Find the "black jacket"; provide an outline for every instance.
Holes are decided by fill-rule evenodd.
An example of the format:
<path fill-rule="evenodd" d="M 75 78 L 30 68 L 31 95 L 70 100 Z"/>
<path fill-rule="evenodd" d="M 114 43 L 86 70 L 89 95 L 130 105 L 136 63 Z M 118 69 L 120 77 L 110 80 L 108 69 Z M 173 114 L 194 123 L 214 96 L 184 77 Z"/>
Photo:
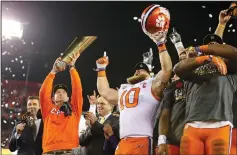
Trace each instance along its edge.
<path fill-rule="evenodd" d="M 103 129 L 104 125 L 100 124 L 97 120 L 92 126 L 87 128 L 85 133 L 81 134 L 80 139 L 80 145 L 83 146 L 87 146 L 87 155 L 114 155 L 114 151 L 112 149 L 111 151 L 106 153 L 103 149 L 104 142 L 105 140 L 104 133 Z M 109 124 L 113 127 L 113 131 L 116 137 L 119 139 L 119 117 L 115 116 L 112 113 L 105 121 L 103 124 Z"/>
<path fill-rule="evenodd" d="M 31 127 L 30 127 L 26 125 L 22 133 L 18 139 L 16 139 L 15 135 L 16 131 L 16 127 L 14 127 L 10 140 L 9 146 L 9 150 L 12 152 L 14 152 L 17 150 L 18 150 L 17 155 L 42 155 L 43 149 L 42 151 L 42 146 L 43 128 L 43 123 L 42 118 L 41 120 L 38 133 L 35 141 L 34 140 Z"/>

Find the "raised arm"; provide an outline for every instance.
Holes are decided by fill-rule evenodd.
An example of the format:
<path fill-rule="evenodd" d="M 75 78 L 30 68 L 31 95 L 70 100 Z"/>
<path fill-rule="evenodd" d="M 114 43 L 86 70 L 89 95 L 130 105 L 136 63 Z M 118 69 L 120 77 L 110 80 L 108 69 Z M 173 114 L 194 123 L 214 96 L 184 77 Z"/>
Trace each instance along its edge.
<path fill-rule="evenodd" d="M 41 108 L 40 108 L 41 110 L 43 121 L 49 113 L 53 106 L 51 97 L 52 93 L 53 82 L 55 77 L 55 73 L 51 71 L 47 76 L 44 81 L 39 92 L 40 104 Z"/>
<path fill-rule="evenodd" d="M 80 77 L 76 69 L 74 68 L 76 67 L 71 67 L 70 70 L 71 81 L 72 91 L 71 100 L 72 108 L 75 112 L 78 118 L 80 118 L 81 117 L 83 102 L 82 88 L 81 81 Z"/>
<path fill-rule="evenodd" d="M 106 70 L 105 72 L 106 67 L 108 64 L 108 58 L 105 52 L 104 56 L 96 61 L 98 74 L 97 81 L 97 87 L 99 94 L 109 102 L 115 105 L 119 104 L 118 103 L 118 91 L 115 89 L 110 88 L 109 85 L 108 80 L 106 76 Z"/>
<path fill-rule="evenodd" d="M 223 38 L 223 34 L 227 23 L 231 17 L 231 16 L 227 14 L 227 10 L 222 10 L 219 15 L 219 22 L 215 32 L 215 34 L 222 38 Z"/>
<path fill-rule="evenodd" d="M 56 64 L 60 62 L 61 60 L 61 58 L 57 58 L 50 73 L 48 74 L 43 83 L 39 92 L 39 94 L 41 109 L 40 107 L 41 111 L 43 120 L 46 118 L 53 106 L 52 102 L 52 98 L 51 98 L 53 86 L 53 82 L 55 78 L 55 74 L 61 71 L 64 71 L 65 69 L 65 67 L 58 68 Z"/>
<path fill-rule="evenodd" d="M 206 55 L 212 55 L 219 56 L 223 58 L 225 58 L 231 60 L 237 61 L 237 48 L 230 45 L 224 44 L 210 44 L 208 45 L 204 45 L 195 47 L 196 52 L 205 54 Z"/>
<path fill-rule="evenodd" d="M 211 62 L 216 65 L 218 69 L 221 73 L 221 74 L 226 75 L 227 73 L 227 68 L 223 60 L 220 58 L 214 56 L 210 56 L 209 55 L 205 56 L 201 56 L 193 58 L 188 58 L 181 61 L 174 66 L 174 71 L 177 76 L 183 79 L 185 79 L 189 76 L 193 75 L 193 71 L 199 67 L 207 63 L 209 63 Z M 203 78 L 195 75 L 191 77 L 193 78 L 197 77 L 199 78 Z"/>
<path fill-rule="evenodd" d="M 167 85 L 169 80 L 172 73 L 172 62 L 168 52 L 164 43 L 158 46 L 160 62 L 161 64 L 161 69 L 155 77 L 152 86 L 152 93 L 159 99 L 163 96 L 163 92 Z"/>

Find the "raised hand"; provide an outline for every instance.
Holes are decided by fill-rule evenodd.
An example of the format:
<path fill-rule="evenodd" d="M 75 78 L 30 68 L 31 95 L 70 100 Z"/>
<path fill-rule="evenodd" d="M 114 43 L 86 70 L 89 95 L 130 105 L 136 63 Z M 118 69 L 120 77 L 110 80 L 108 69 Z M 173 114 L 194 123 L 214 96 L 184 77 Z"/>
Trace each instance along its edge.
<path fill-rule="evenodd" d="M 219 24 L 223 25 L 223 26 L 227 25 L 225 24 L 230 20 L 231 16 L 227 14 L 227 11 L 229 10 L 222 10 L 219 15 Z"/>
<path fill-rule="evenodd" d="M 74 66 L 77 59 L 79 58 L 80 54 L 79 52 L 75 53 L 70 54 L 70 57 L 72 61 L 68 63 L 69 64 L 67 65 Z"/>
<path fill-rule="evenodd" d="M 96 61 L 97 69 L 97 71 L 104 70 L 105 70 L 108 64 L 109 64 L 109 60 L 107 54 L 106 56 L 106 52 L 104 52 L 104 56 L 100 58 Z"/>
<path fill-rule="evenodd" d="M 173 28 L 173 31 L 169 36 L 170 39 L 173 44 L 180 42 L 181 42 L 181 35 L 177 32 L 175 28 Z"/>
<path fill-rule="evenodd" d="M 96 97 L 96 92 L 94 89 L 93 94 L 94 95 L 89 96 L 88 94 L 87 97 L 90 104 L 91 105 L 93 105 L 97 103 L 97 99 L 99 96 L 98 94 Z"/>
<path fill-rule="evenodd" d="M 66 66 L 64 62 L 62 62 L 60 56 L 59 59 L 58 57 L 54 63 L 53 67 L 51 71 L 51 73 L 54 73 L 55 74 L 61 71 L 64 71 L 66 68 Z"/>

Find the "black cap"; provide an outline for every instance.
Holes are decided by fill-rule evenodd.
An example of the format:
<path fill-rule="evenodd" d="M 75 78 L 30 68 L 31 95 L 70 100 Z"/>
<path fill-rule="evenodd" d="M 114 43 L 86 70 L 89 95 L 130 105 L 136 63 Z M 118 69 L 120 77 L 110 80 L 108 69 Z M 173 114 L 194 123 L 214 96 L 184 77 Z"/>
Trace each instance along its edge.
<path fill-rule="evenodd" d="M 219 36 L 215 34 L 209 34 L 205 36 L 203 40 L 203 44 L 205 45 L 211 43 L 212 42 L 216 42 L 220 44 L 223 44 L 223 42 L 220 36 Z"/>
<path fill-rule="evenodd" d="M 148 67 L 145 63 L 141 62 L 140 62 L 136 64 L 135 67 L 136 70 L 143 69 L 147 71 L 149 74 L 150 72 L 150 71 Z"/>
<path fill-rule="evenodd" d="M 67 93 L 68 91 L 68 87 L 66 85 L 62 84 L 59 84 L 55 85 L 55 86 L 53 90 L 53 94 L 54 93 L 58 90 L 56 89 L 64 89 Z"/>

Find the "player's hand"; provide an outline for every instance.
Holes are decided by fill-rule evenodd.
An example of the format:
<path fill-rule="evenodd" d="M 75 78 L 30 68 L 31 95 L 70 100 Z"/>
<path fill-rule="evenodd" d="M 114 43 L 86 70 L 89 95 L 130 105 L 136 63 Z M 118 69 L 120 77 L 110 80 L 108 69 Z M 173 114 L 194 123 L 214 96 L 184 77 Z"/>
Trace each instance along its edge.
<path fill-rule="evenodd" d="M 107 54 L 106 56 L 106 52 L 104 52 L 104 56 L 100 58 L 96 61 L 97 69 L 98 71 L 103 70 L 105 70 L 109 63 L 109 60 Z"/>
<path fill-rule="evenodd" d="M 16 130 L 18 132 L 22 132 L 24 129 L 26 125 L 26 123 L 19 123 L 18 125 L 17 123 Z"/>
<path fill-rule="evenodd" d="M 173 28 L 173 32 L 169 35 L 169 37 L 172 43 L 175 44 L 179 42 L 181 42 L 181 35 L 177 32 L 175 28 Z"/>
<path fill-rule="evenodd" d="M 68 63 L 68 65 L 73 66 L 74 66 L 77 59 L 79 58 L 80 54 L 78 51 L 77 53 L 73 53 L 69 55 L 69 56 L 71 60 L 72 61 Z"/>
<path fill-rule="evenodd" d="M 112 136 L 114 133 L 113 134 L 113 130 L 111 126 L 112 125 L 106 124 L 105 123 L 103 130 L 104 130 L 104 134 L 105 132 L 108 136 Z"/>
<path fill-rule="evenodd" d="M 224 27 L 229 20 L 230 20 L 231 16 L 227 14 L 227 10 L 222 10 L 219 15 L 219 24 L 224 25 Z"/>
<path fill-rule="evenodd" d="M 156 150 L 155 148 L 156 155 L 168 155 L 168 149 L 167 144 L 159 144 L 161 145 L 157 146 Z"/>
<path fill-rule="evenodd" d="M 62 62 L 60 56 L 59 59 L 58 57 L 54 63 L 53 67 L 51 71 L 51 73 L 54 73 L 55 74 L 61 71 L 64 71 L 66 68 L 66 63 Z"/>
<path fill-rule="evenodd" d="M 87 97 L 90 104 L 91 105 L 93 105 L 97 103 L 97 99 L 99 96 L 98 94 L 96 97 L 96 92 L 94 89 L 93 94 L 94 95 L 89 96 L 88 94 Z"/>
<path fill-rule="evenodd" d="M 215 64 L 218 69 L 218 70 L 222 75 L 226 75 L 227 73 L 227 67 L 223 59 L 219 57 L 211 56 L 210 54 L 211 61 L 214 65 Z"/>
<path fill-rule="evenodd" d="M 106 140 L 109 140 L 109 136 L 105 133 L 104 132 L 104 136 Z"/>
<path fill-rule="evenodd" d="M 91 112 L 87 112 L 86 115 L 85 115 L 87 120 L 89 120 L 91 125 L 92 125 L 99 119 Z"/>
<path fill-rule="evenodd" d="M 194 47 L 191 46 L 187 48 L 183 51 L 186 53 L 187 58 L 193 58 L 198 56 L 198 53 L 196 52 Z"/>
<path fill-rule="evenodd" d="M 147 33 L 146 33 L 157 45 L 158 46 L 162 44 L 166 43 L 167 39 L 166 40 L 167 36 L 167 32 L 169 31 L 164 31 L 162 32 L 158 32 L 153 34 Z"/>

